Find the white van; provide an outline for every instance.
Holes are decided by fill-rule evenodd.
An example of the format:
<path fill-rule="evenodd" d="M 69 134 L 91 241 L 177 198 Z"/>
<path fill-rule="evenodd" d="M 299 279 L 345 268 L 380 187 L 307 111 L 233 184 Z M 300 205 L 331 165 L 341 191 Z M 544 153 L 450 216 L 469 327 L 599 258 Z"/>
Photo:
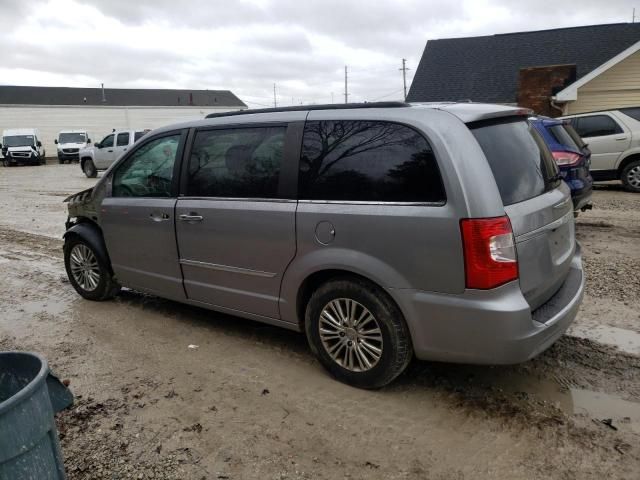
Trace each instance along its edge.
<path fill-rule="evenodd" d="M 57 146 L 57 152 L 58 162 L 62 165 L 65 161 L 74 162 L 79 162 L 79 150 L 85 148 L 91 143 L 91 140 L 89 134 L 86 130 L 64 130 L 59 133 L 55 143 Z"/>
<path fill-rule="evenodd" d="M 37 165 L 45 163 L 45 152 L 37 129 L 29 128 L 23 128 L 21 129 L 8 129 L 3 131 L 2 140 L 0 144 L 0 148 L 3 158 L 3 165 L 7 167 L 19 163 Z"/>

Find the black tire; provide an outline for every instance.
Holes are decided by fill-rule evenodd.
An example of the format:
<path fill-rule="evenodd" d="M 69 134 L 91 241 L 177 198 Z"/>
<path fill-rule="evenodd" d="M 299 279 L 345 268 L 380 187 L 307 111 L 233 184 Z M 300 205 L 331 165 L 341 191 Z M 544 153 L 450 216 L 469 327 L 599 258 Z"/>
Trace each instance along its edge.
<path fill-rule="evenodd" d="M 64 160 L 62 158 L 58 158 L 58 163 L 60 164 L 64 164 Z"/>
<path fill-rule="evenodd" d="M 313 293 L 306 307 L 305 316 L 305 330 L 310 347 L 323 366 L 337 379 L 352 386 L 368 389 L 380 388 L 390 383 L 405 370 L 413 356 L 413 351 L 409 331 L 402 314 L 390 297 L 379 287 L 363 279 L 349 278 L 337 278 L 322 285 Z M 382 342 L 378 344 L 382 351 L 377 363 L 367 369 L 356 371 L 352 368 L 346 368 L 331 356 L 328 350 L 340 342 L 360 343 L 360 338 L 350 341 L 354 334 L 353 329 L 348 333 L 340 333 L 342 339 L 328 340 L 334 344 L 326 348 L 320 334 L 320 318 L 323 311 L 334 300 L 344 301 L 346 299 L 357 302 L 356 311 L 362 312 L 362 307 L 366 308 L 371 314 L 381 333 Z M 353 367 L 357 369 L 356 361 L 363 365 L 358 358 L 358 354 L 354 353 Z M 346 346 L 344 351 L 341 347 L 337 351 L 345 352 Z"/>
<path fill-rule="evenodd" d="M 10 160 L 6 158 L 3 158 L 2 163 L 4 167 L 10 167 L 12 165 Z"/>
<path fill-rule="evenodd" d="M 624 167 L 621 173 L 621 180 L 625 189 L 628 191 L 636 193 L 640 193 L 640 160 L 634 160 Z"/>
<path fill-rule="evenodd" d="M 97 175 L 97 170 L 92 160 L 91 159 L 87 159 L 83 161 L 82 166 L 83 171 L 88 178 L 95 178 Z"/>
<path fill-rule="evenodd" d="M 102 256 L 98 254 L 90 244 L 77 235 L 71 235 L 66 240 L 64 246 L 64 262 L 69 281 L 74 288 L 83 298 L 94 301 L 104 301 L 112 298 L 119 292 L 120 287 L 114 279 L 109 266 L 102 260 Z M 79 283 L 72 271 L 72 253 L 75 254 L 74 247 L 81 246 L 89 250 L 93 255 L 99 276 L 95 288 L 87 288 Z"/>

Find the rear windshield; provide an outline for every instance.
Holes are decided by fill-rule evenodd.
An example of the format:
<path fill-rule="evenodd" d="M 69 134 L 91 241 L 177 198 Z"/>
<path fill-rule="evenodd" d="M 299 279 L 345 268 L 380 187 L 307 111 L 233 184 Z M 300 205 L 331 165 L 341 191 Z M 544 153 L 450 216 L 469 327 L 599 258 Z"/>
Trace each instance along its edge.
<path fill-rule="evenodd" d="M 565 123 L 563 126 L 568 135 L 573 139 L 574 143 L 578 145 L 580 149 L 582 149 L 586 147 L 585 143 L 570 123 Z"/>
<path fill-rule="evenodd" d="M 579 152 L 580 148 L 572 136 L 568 132 L 563 124 L 553 125 L 554 126 L 547 127 L 548 130 L 558 143 L 570 149 Z"/>
<path fill-rule="evenodd" d="M 558 169 L 546 145 L 540 136 L 526 120 L 517 119 L 495 122 L 483 122 L 470 125 L 471 130 L 482 149 L 492 170 L 504 205 L 512 205 L 538 196 L 558 185 Z"/>

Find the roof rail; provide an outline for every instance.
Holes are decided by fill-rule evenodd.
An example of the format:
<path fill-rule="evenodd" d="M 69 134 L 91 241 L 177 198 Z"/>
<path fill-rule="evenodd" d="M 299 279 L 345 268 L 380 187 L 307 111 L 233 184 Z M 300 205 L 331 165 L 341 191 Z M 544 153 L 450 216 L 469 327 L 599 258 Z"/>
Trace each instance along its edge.
<path fill-rule="evenodd" d="M 326 110 L 356 109 L 367 108 L 394 108 L 409 107 L 410 103 L 395 101 L 390 101 L 386 102 L 372 102 L 358 103 L 336 104 L 304 105 L 287 107 L 252 109 L 222 113 L 215 113 L 209 114 L 204 118 L 214 118 L 230 116 L 265 113 L 301 111 Z"/>

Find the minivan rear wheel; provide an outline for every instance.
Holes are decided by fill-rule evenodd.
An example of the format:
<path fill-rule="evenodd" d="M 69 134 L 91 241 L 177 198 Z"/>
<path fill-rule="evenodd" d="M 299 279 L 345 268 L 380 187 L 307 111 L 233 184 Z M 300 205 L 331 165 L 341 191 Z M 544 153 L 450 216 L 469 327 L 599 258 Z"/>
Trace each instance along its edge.
<path fill-rule="evenodd" d="M 621 179 L 624 186 L 626 190 L 637 193 L 640 193 L 640 160 L 636 160 L 631 162 L 622 170 Z"/>
<path fill-rule="evenodd" d="M 64 246 L 64 254 L 65 268 L 70 282 L 76 291 L 85 299 L 99 301 L 111 299 L 118 293 L 120 287 L 114 279 L 108 266 L 104 262 L 91 244 L 77 236 L 73 235 L 66 240 Z"/>
<path fill-rule="evenodd" d="M 384 387 L 402 373 L 411 360 L 413 353 L 408 329 L 399 309 L 382 289 L 364 280 L 348 278 L 332 280 L 319 287 L 312 295 L 306 307 L 305 320 L 306 335 L 312 350 L 324 367 L 337 379 L 353 386 L 370 389 Z"/>

